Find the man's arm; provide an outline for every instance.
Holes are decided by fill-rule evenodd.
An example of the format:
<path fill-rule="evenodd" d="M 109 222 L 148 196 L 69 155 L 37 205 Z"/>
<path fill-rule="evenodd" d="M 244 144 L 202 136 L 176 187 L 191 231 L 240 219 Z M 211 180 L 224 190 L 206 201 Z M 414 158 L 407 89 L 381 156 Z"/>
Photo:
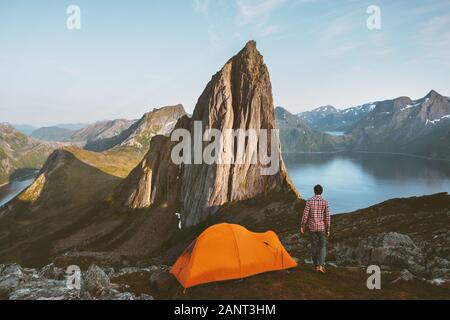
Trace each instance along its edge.
<path fill-rule="evenodd" d="M 331 218 L 330 211 L 328 203 L 326 204 L 325 213 L 325 223 L 326 231 L 328 236 L 330 235 L 331 223 Z"/>
<path fill-rule="evenodd" d="M 310 211 L 310 202 L 308 201 L 307 200 L 303 215 L 301 225 L 301 232 L 303 235 L 305 231 L 305 227 L 307 223 Z"/>

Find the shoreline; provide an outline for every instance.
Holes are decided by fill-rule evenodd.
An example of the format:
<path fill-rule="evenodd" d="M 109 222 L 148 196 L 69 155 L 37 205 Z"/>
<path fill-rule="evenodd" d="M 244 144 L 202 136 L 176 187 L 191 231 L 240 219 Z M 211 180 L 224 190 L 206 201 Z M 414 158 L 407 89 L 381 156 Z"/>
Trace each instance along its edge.
<path fill-rule="evenodd" d="M 450 159 L 436 158 L 429 157 L 411 154 L 405 153 L 387 152 L 383 152 L 361 151 L 331 151 L 327 152 L 327 151 L 322 152 L 318 151 L 320 152 L 285 152 L 281 153 L 284 155 L 307 154 L 353 154 L 351 153 L 360 154 L 365 154 L 386 155 L 396 155 L 426 160 L 450 162 Z"/>

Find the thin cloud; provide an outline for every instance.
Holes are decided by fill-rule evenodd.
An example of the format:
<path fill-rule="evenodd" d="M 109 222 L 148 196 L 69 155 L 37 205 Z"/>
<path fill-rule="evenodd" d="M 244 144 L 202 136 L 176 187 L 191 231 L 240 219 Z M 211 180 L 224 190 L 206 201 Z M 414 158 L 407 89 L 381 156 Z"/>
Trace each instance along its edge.
<path fill-rule="evenodd" d="M 194 0 L 194 8 L 197 13 L 203 14 L 207 15 L 208 13 L 210 1 L 208 0 Z"/>
<path fill-rule="evenodd" d="M 266 18 L 275 9 L 285 2 L 285 0 L 235 0 L 239 10 L 240 17 L 244 23 L 250 23 L 260 18 Z"/>
<path fill-rule="evenodd" d="M 422 25 L 418 33 L 415 37 L 415 41 L 418 46 L 424 47 L 427 53 L 427 58 L 440 60 L 447 64 L 450 64 L 449 58 L 450 56 L 450 16 L 446 15 L 440 15 L 442 16 L 437 16 L 431 19 Z"/>
<path fill-rule="evenodd" d="M 281 27 L 277 25 L 271 25 L 262 29 L 261 33 L 260 31 L 260 36 L 264 37 L 272 35 L 280 32 L 281 31 Z"/>

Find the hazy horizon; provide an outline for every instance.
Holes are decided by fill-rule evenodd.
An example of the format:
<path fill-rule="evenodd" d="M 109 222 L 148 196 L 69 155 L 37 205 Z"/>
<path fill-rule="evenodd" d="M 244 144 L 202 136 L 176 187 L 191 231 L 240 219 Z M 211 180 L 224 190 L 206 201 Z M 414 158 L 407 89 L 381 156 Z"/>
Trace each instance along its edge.
<path fill-rule="evenodd" d="M 271 74 L 275 106 L 282 106 L 294 114 L 329 104 L 340 109 L 403 96 L 419 99 L 433 89 L 446 97 L 450 92 L 450 2 L 442 0 L 422 1 L 343 1 L 339 3 L 329 0 L 219 0 L 161 1 L 143 2 L 138 0 L 119 3 L 80 0 L 72 3 L 51 1 L 0 3 L 0 38 L 2 45 L 0 56 L 0 122 L 31 125 L 39 127 L 67 123 L 89 123 L 120 118 L 136 119 L 156 107 L 181 103 L 189 114 L 212 75 L 249 40 L 255 39 Z M 65 24 L 69 16 L 65 11 L 70 4 L 78 5 L 81 11 L 81 30 L 69 30 Z M 381 30 L 368 30 L 367 19 L 371 16 L 366 11 L 370 5 L 380 6 Z"/>
<path fill-rule="evenodd" d="M 29 126 L 37 128 L 54 127 L 72 125 L 87 125 L 92 124 L 97 122 L 101 122 L 120 119 L 133 120 L 137 120 L 142 117 L 146 113 L 152 111 L 152 109 L 150 109 L 139 116 L 132 118 L 124 118 L 122 117 L 106 119 L 95 119 L 91 121 L 81 122 L 52 123 L 48 123 L 41 125 L 35 125 L 31 123 L 19 123 L 5 122 L 15 126 Z M 347 108 L 355 107 L 366 103 L 377 102 L 377 101 L 366 101 L 366 102 L 350 106 L 341 107 L 332 105 L 333 104 L 328 104 L 317 106 L 307 109 L 301 111 L 301 112 L 306 111 L 310 111 L 316 108 L 327 106 L 332 106 L 339 110 L 343 110 Z M 273 107 L 281 107 L 292 113 L 298 114 L 293 111 L 288 107 L 280 105 L 275 103 Z M 419 97 L 409 97 L 413 100 L 417 100 L 427 95 L 431 90 L 423 95 Z M 389 100 L 400 97 L 405 95 L 401 95 L 399 96 L 386 99 L 379 99 L 378 101 Z M 437 92 L 444 96 L 448 96 L 448 95 Z M 158 106 L 161 107 L 166 107 L 164 106 Z"/>

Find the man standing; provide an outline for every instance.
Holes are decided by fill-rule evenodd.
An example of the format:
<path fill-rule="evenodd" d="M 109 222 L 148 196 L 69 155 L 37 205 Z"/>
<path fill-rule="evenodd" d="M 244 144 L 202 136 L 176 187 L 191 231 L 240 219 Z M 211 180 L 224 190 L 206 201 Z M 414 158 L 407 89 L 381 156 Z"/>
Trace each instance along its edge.
<path fill-rule="evenodd" d="M 311 249 L 313 262 L 315 267 L 315 271 L 325 273 L 325 265 L 326 253 L 327 239 L 330 235 L 330 223 L 331 223 L 329 206 L 327 201 L 322 198 L 323 188 L 318 184 L 314 189 L 315 196 L 307 201 L 302 220 L 301 227 L 301 234 L 304 235 L 305 231 L 305 226 L 308 225 L 310 235 Z"/>

